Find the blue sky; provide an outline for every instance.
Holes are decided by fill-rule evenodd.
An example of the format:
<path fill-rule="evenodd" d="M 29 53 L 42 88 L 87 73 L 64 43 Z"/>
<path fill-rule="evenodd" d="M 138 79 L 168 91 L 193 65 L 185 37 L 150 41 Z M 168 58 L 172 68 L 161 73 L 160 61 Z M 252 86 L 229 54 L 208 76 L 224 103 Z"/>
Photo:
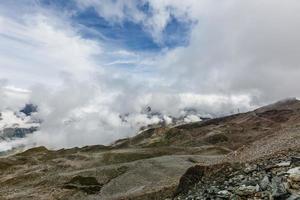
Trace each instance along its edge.
<path fill-rule="evenodd" d="M 79 29 L 83 37 L 108 42 L 112 45 L 116 45 L 133 51 L 150 51 L 152 52 L 159 51 L 166 48 L 175 48 L 179 46 L 184 46 L 188 45 L 191 28 L 195 22 L 188 19 L 184 20 L 177 19 L 176 16 L 171 15 L 171 16 L 161 33 L 161 41 L 155 41 L 150 32 L 146 30 L 141 22 L 136 22 L 127 18 L 117 22 L 113 20 L 106 19 L 97 12 L 93 6 L 88 6 L 85 8 L 79 8 L 76 2 L 72 0 L 67 1 L 55 0 L 44 0 L 40 1 L 41 7 L 43 7 L 61 12 L 71 13 L 69 17 L 72 21 L 72 24 Z M 140 1 L 141 2 L 137 5 L 137 9 L 144 14 L 149 16 L 153 15 L 149 7 L 149 3 Z"/>

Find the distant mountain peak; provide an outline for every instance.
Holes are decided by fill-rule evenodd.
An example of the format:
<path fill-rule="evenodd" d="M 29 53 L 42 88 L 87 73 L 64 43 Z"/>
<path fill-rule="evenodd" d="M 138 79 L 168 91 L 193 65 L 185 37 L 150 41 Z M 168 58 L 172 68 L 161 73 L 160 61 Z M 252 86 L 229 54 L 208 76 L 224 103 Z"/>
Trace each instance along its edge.
<path fill-rule="evenodd" d="M 30 134 L 38 130 L 40 126 L 40 122 L 34 119 L 30 116 L 22 112 L 16 112 L 7 109 L 0 112 L 0 152 L 10 150 L 9 146 L 5 145 L 1 146 L 3 141 L 5 143 L 8 141 L 15 140 L 17 139 L 26 137 L 27 134 Z"/>
<path fill-rule="evenodd" d="M 23 108 L 19 111 L 25 114 L 25 115 L 29 116 L 33 113 L 37 112 L 38 110 L 38 106 L 35 105 L 31 103 L 29 103 L 25 105 L 24 108 Z"/>

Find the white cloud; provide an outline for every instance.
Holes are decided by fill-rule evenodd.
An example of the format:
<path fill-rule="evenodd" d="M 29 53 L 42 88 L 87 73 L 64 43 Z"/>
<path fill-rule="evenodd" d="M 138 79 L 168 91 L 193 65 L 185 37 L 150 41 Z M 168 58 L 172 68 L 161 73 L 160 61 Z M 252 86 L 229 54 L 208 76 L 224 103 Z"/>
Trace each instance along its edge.
<path fill-rule="evenodd" d="M 300 15 L 298 11 L 300 4 L 298 1 L 290 1 L 286 4 L 281 1 L 258 1 L 242 2 L 233 0 L 224 2 L 216 1 L 210 1 L 210 3 L 202 3 L 207 1 L 205 1 L 192 5 L 190 15 L 198 20 L 198 24 L 193 28 L 190 40 L 190 45 L 186 47 L 178 48 L 168 52 L 158 65 L 163 67 L 164 75 L 173 83 L 173 87 L 183 86 L 183 89 L 201 93 L 234 94 L 247 94 L 253 98 L 256 98 L 265 103 L 289 96 L 300 96 L 297 89 L 299 82 L 297 77 L 300 73 L 297 55 L 300 40 L 297 38 L 300 32 L 299 25 Z"/>
<path fill-rule="evenodd" d="M 79 37 L 77 33 L 65 24 L 55 25 L 56 21 L 49 17 L 37 14 L 31 16 L 27 16 L 20 22 L 4 16 L 0 16 L 1 21 L 0 32 L 0 69 L 1 71 L 0 78 L 6 78 L 13 79 L 14 81 L 18 80 L 19 85 L 27 85 L 38 83 L 57 84 L 60 80 L 60 74 L 67 73 L 77 77 L 77 79 L 85 79 L 91 71 L 96 69 L 95 65 L 93 61 L 93 56 L 101 53 L 101 47 L 94 42 L 89 40 L 85 40 Z"/>
<path fill-rule="evenodd" d="M 235 0 L 224 1 L 210 0 L 189 0 L 185 1 L 175 0 L 167 0 L 163 1 L 157 0 L 133 1 L 128 2 L 118 0 L 114 12 L 107 14 L 103 11 L 107 6 L 112 8 L 114 0 L 108 3 L 104 3 L 100 1 L 84 1 L 85 6 L 94 6 L 100 15 L 109 20 L 120 22 L 124 20 L 129 20 L 143 24 L 144 28 L 152 34 L 155 40 L 159 40 L 166 25 L 172 16 L 184 21 L 197 21 L 193 28 L 188 47 L 177 48 L 168 52 L 157 61 L 154 65 L 164 72 L 161 76 L 164 81 L 168 81 L 174 87 L 199 93 L 203 93 L 238 94 L 246 94 L 265 102 L 269 102 L 287 96 L 299 96 L 297 91 L 299 68 L 297 55 L 299 44 L 299 20 L 300 16 L 298 11 L 300 4 L 297 0 L 293 0 L 285 3 L 279 0 L 273 1 L 269 0 L 262 2 L 258 0 L 247 2 L 242 2 Z M 149 16 L 137 9 L 138 5 L 148 3 L 153 15 Z"/>
<path fill-rule="evenodd" d="M 30 91 L 21 88 L 17 88 L 11 85 L 8 85 L 6 80 L 2 79 L 0 79 L 0 111 L 6 109 L 11 109 L 15 111 L 18 110 L 24 106 L 26 102 L 28 102 L 30 94 Z"/>
<path fill-rule="evenodd" d="M 184 117 L 184 122 L 187 123 L 195 122 L 200 121 L 202 120 L 196 115 L 188 115 L 185 119 Z"/>
<path fill-rule="evenodd" d="M 184 114 L 186 108 L 193 108 L 205 116 L 210 114 L 214 116 L 252 109 L 261 104 L 290 96 L 299 96 L 298 90 L 300 69 L 298 63 L 300 25 L 299 2 L 293 0 L 283 4 L 282 1 L 276 0 L 262 2 L 258 0 L 243 2 L 232 0 L 227 1 L 205 0 L 201 1 L 193 0 L 182 1 L 178 0 L 148 0 L 153 16 L 148 16 L 137 9 L 138 1 L 96 1 L 92 0 L 82 1 L 78 0 L 83 9 L 93 5 L 100 15 L 111 20 L 111 23 L 120 23 L 124 20 L 131 20 L 136 23 L 141 23 L 158 43 L 162 33 L 171 16 L 176 16 L 179 20 L 199 22 L 192 29 L 189 46 L 163 50 L 154 54 L 148 54 L 126 50 L 90 39 L 83 38 L 73 25 L 65 18 L 60 19 L 49 12 L 40 11 L 31 13 L 26 10 L 15 19 L 11 14 L 0 14 L 0 78 L 8 79 L 0 87 L 0 106 L 19 105 L 29 100 L 39 105 L 39 117 L 44 120 L 41 131 L 26 138 L 25 143 L 43 145 L 54 148 L 109 143 L 118 138 L 133 135 L 141 126 L 160 121 L 157 117 L 149 118 L 139 112 L 148 105 L 155 111 L 160 111 L 169 122 L 168 115 L 177 116 Z M 119 63 L 127 64 L 134 63 L 135 67 L 121 68 L 115 67 Z M 11 104 L 9 99 L 17 99 L 20 94 L 28 96 Z M 29 88 L 31 92 L 7 87 L 7 83 L 18 88 Z M 197 115 L 191 115 L 185 120 L 192 121 L 199 120 Z M 119 116 L 130 113 L 126 123 Z M 8 90 L 13 91 L 8 99 Z"/>
<path fill-rule="evenodd" d="M 107 20 L 112 23 L 121 23 L 126 20 L 129 20 L 142 25 L 146 31 L 150 33 L 155 41 L 158 43 L 162 43 L 163 41 L 162 34 L 169 21 L 170 21 L 172 16 L 176 17 L 178 19 L 186 22 L 190 20 L 188 15 L 191 5 L 191 3 L 195 3 L 195 1 L 186 1 L 186 3 L 177 0 L 173 1 L 141 0 L 143 1 L 135 0 L 130 1 L 122 0 L 115 1 L 113 0 L 104 1 L 92 0 L 76 0 L 79 6 L 83 9 L 91 7 L 95 9 L 99 16 L 103 17 Z M 139 8 L 147 4 L 149 5 L 149 13 L 146 13 Z"/>

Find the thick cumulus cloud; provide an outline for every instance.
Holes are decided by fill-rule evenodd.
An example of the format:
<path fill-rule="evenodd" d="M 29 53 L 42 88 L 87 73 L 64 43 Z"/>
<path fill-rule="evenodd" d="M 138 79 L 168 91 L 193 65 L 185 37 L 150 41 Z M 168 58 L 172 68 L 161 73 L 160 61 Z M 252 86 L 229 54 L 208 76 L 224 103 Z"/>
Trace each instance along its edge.
<path fill-rule="evenodd" d="M 245 2 L 234 0 L 225 1 L 209 0 L 186 0 L 112 1 L 76 0 L 79 11 L 92 8 L 109 22 L 122 24 L 126 20 L 139 24 L 152 35 L 154 42 L 163 43 L 163 32 L 172 18 L 188 23 L 193 22 L 188 45 L 149 53 L 141 52 L 132 52 L 122 47 L 111 46 L 106 42 L 83 37 L 76 24 L 68 18 L 74 12 L 61 14 L 40 8 L 40 4 L 34 4 L 34 12 L 19 6 L 19 16 L 15 18 L 13 12 L 1 12 L 0 17 L 0 78 L 8 81 L 0 81 L 0 108 L 13 107 L 29 101 L 39 106 L 38 118 L 43 120 L 40 131 L 18 142 L 6 143 L 4 147 L 22 144 L 35 145 L 45 145 L 52 148 L 79 146 L 91 144 L 107 144 L 119 138 L 135 135 L 140 127 L 153 123 L 157 123 L 161 120 L 156 116 L 150 118 L 142 112 L 149 105 L 153 111 L 162 113 L 167 122 L 171 120 L 168 116 L 183 116 L 187 109 L 194 109 L 203 116 L 218 116 L 238 111 L 245 111 L 266 103 L 291 96 L 299 96 L 298 88 L 300 71 L 298 59 L 300 26 L 299 2 L 295 0 L 283 3 L 278 0 L 263 1 L 256 0 Z M 185 122 L 199 120 L 198 116 L 189 116 Z M 1 11 L 13 8 L 13 3 L 6 6 L 0 6 Z M 21 98 L 10 106 L 11 99 L 17 99 L 16 94 Z M 22 91 L 10 85 L 28 89 Z M 128 67 L 116 68 L 120 63 Z"/>
<path fill-rule="evenodd" d="M 165 66 L 165 74 L 172 74 L 173 82 L 173 87 L 178 87 L 178 84 L 202 93 L 239 94 L 247 94 L 253 98 L 253 101 L 257 101 L 266 103 L 278 99 L 291 96 L 299 96 L 298 87 L 299 81 L 297 77 L 300 73 L 299 60 L 297 55 L 300 40 L 298 39 L 300 23 L 299 24 L 300 15 L 298 11 L 300 4 L 298 1 L 290 1 L 284 4 L 280 1 L 256 1 L 246 2 L 232 1 L 220 2 L 213 1 L 207 3 L 204 10 L 196 6 L 192 6 L 191 15 L 198 19 L 198 23 L 193 30 L 189 46 L 172 50 L 163 58 L 160 66 Z"/>
<path fill-rule="evenodd" d="M 297 89 L 299 70 L 298 62 L 299 42 L 298 36 L 300 31 L 299 12 L 300 3 L 295 0 L 284 3 L 279 0 L 275 0 L 242 2 L 235 0 L 224 1 L 208 0 L 197 1 L 193 0 L 182 1 L 172 0 L 161 1 L 157 0 L 132 1 L 128 3 L 124 1 L 110 1 L 106 5 L 100 1 L 89 0 L 85 1 L 77 0 L 81 6 L 86 7 L 90 6 L 95 8 L 101 16 L 115 23 L 130 20 L 140 23 L 159 41 L 166 26 L 173 16 L 185 22 L 192 21 L 197 22 L 193 27 L 189 45 L 169 51 L 156 64 L 164 73 L 163 77 L 167 78 L 169 82 L 173 82 L 173 87 L 188 89 L 202 93 L 249 94 L 255 99 L 259 99 L 265 103 L 277 99 L 289 96 L 298 96 Z M 138 8 L 147 6 L 147 12 Z M 107 13 L 109 9 L 115 11 Z"/>

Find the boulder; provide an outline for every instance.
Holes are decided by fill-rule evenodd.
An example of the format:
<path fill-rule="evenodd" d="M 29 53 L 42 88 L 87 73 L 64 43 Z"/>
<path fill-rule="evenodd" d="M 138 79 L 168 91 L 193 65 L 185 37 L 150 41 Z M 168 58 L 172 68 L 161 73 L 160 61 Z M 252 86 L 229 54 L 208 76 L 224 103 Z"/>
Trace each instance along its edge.
<path fill-rule="evenodd" d="M 289 170 L 288 171 L 287 173 L 289 174 L 288 178 L 288 182 L 291 189 L 293 189 L 300 190 L 300 167 L 295 167 L 297 168 L 293 168 Z"/>
<path fill-rule="evenodd" d="M 300 200 L 300 195 L 294 195 L 294 194 L 290 196 L 287 200 Z"/>
<path fill-rule="evenodd" d="M 262 190 L 266 190 L 270 184 L 271 183 L 268 176 L 267 175 L 265 176 L 264 177 L 260 182 L 260 186 Z"/>
<path fill-rule="evenodd" d="M 300 174 L 300 167 L 294 167 L 296 168 L 292 168 L 287 171 L 287 174 Z"/>
<path fill-rule="evenodd" d="M 297 166 L 299 166 L 300 164 L 300 157 L 291 157 L 291 164 Z"/>
<path fill-rule="evenodd" d="M 181 193 L 184 194 L 186 194 L 191 186 L 192 186 L 198 183 L 201 179 L 204 174 L 205 168 L 204 166 L 196 165 L 197 166 L 190 167 L 180 179 L 179 184 L 174 194 L 174 196 L 176 196 Z"/>
<path fill-rule="evenodd" d="M 272 195 L 274 199 L 286 199 L 286 198 L 288 195 L 288 193 L 282 181 L 282 179 L 283 178 L 279 177 L 276 176 L 272 178 L 272 185 L 271 183 L 272 191 Z"/>
<path fill-rule="evenodd" d="M 291 165 L 291 161 L 284 161 L 286 162 L 281 162 L 276 164 L 277 167 L 289 167 Z"/>
<path fill-rule="evenodd" d="M 235 190 L 235 193 L 241 196 L 246 196 L 253 195 L 256 191 L 257 190 L 256 186 L 249 186 L 243 185 L 239 187 Z"/>
<path fill-rule="evenodd" d="M 100 191 L 103 185 L 99 183 L 95 177 L 91 177 L 75 176 L 68 182 L 63 186 L 63 188 L 68 189 L 77 189 L 85 192 L 88 194 L 94 194 Z"/>
<path fill-rule="evenodd" d="M 229 191 L 225 190 L 222 190 L 217 193 L 217 197 L 225 199 L 227 199 L 232 195 Z"/>

